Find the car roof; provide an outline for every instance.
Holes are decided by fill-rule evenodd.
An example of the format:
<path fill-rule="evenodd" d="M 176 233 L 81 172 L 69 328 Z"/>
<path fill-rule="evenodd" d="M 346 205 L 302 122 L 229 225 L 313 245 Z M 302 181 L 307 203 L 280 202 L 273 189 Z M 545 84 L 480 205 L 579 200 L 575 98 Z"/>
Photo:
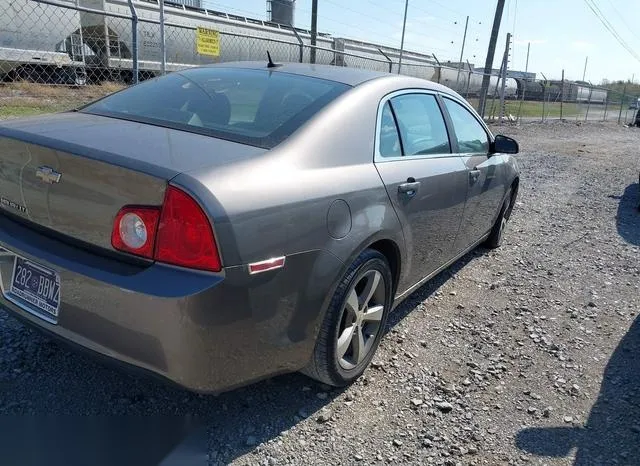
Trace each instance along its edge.
<path fill-rule="evenodd" d="M 356 86 L 370 80 L 379 78 L 396 79 L 404 81 L 410 80 L 414 80 L 416 85 L 423 88 L 439 91 L 451 92 L 450 89 L 425 79 L 417 78 L 411 78 L 406 76 L 377 71 L 331 65 L 313 64 L 289 62 L 279 64 L 277 67 L 267 68 L 267 59 L 263 61 L 246 61 L 228 62 L 206 65 L 210 67 L 257 69 L 268 70 L 275 73 L 280 72 L 300 75 L 329 80 L 342 83 L 351 86 Z"/>

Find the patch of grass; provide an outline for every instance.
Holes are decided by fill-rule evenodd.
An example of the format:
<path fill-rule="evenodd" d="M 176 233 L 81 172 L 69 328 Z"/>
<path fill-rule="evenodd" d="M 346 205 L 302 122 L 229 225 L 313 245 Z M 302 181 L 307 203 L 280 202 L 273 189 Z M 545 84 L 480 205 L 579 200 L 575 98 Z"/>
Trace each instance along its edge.
<path fill-rule="evenodd" d="M 542 117 L 543 111 L 546 117 L 559 117 L 561 113 L 561 102 L 555 102 L 527 101 L 522 102 L 520 101 L 509 100 L 505 102 L 506 113 L 515 116 L 519 114 L 523 117 Z M 563 117 L 568 117 L 582 114 L 581 108 L 574 103 L 563 102 L 562 105 L 562 113 Z M 497 101 L 493 114 L 499 114 L 499 105 Z"/>
<path fill-rule="evenodd" d="M 58 112 L 64 109 L 59 106 L 54 104 L 50 105 L 3 105 L 0 108 L 0 119 L 6 119 L 17 118 L 41 114 Z"/>
<path fill-rule="evenodd" d="M 520 117 L 542 117 L 543 105 L 543 101 L 523 101 L 508 99 L 505 102 L 505 115 L 512 114 L 515 118 L 520 110 Z M 583 114 L 584 110 L 576 104 L 564 102 L 562 111 L 563 117 L 569 117 Z M 560 102 L 545 102 L 544 105 L 545 118 L 552 117 L 560 117 Z M 495 117 L 499 116 L 499 98 L 494 101 L 491 97 L 486 101 L 485 114 L 488 117 L 494 116 Z M 478 98 L 470 98 L 466 100 L 476 109 L 478 105 Z M 522 109 L 519 108 L 522 102 Z"/>
<path fill-rule="evenodd" d="M 16 82 L 0 86 L 0 96 L 26 96 L 53 99 L 78 100 L 88 100 L 95 99 L 122 89 L 127 86 L 123 84 L 108 82 L 98 85 L 89 85 L 76 87 L 59 85 L 47 85 L 25 82 Z"/>
<path fill-rule="evenodd" d="M 16 118 L 26 116 L 69 110 L 124 88 L 126 86 L 116 83 L 105 83 L 101 85 L 91 85 L 76 87 L 37 84 L 24 82 L 17 82 L 8 84 L 0 85 L 0 119 Z"/>

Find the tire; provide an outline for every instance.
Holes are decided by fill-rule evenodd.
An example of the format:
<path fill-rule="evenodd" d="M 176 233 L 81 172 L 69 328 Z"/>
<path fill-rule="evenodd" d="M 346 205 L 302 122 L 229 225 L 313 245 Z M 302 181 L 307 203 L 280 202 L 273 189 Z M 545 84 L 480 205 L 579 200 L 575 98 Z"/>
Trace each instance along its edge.
<path fill-rule="evenodd" d="M 637 209 L 640 213 L 640 175 L 639 173 L 638 184 L 638 195 L 637 199 L 638 203 L 637 205 Z"/>
<path fill-rule="evenodd" d="M 392 274 L 386 258 L 378 251 L 367 249 L 359 255 L 339 282 L 320 329 L 312 357 L 308 365 L 301 372 L 310 377 L 328 385 L 339 387 L 348 385 L 361 376 L 370 363 L 380 343 L 392 303 Z"/>
<path fill-rule="evenodd" d="M 500 247 L 503 241 L 504 234 L 513 206 L 513 202 L 515 202 L 514 196 L 512 196 L 512 189 L 510 188 L 508 192 L 501 208 L 500 213 L 488 237 L 485 242 L 485 246 L 488 248 L 493 249 Z"/>

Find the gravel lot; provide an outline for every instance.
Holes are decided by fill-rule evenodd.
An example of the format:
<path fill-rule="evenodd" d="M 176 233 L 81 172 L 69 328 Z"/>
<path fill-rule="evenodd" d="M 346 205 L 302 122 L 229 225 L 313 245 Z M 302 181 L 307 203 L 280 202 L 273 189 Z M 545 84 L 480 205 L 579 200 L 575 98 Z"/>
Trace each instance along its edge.
<path fill-rule="evenodd" d="M 126 464 L 155 463 L 175 447 L 172 464 L 444 464 L 518 464 L 579 465 L 640 464 L 640 215 L 637 211 L 640 130 L 601 123 L 554 122 L 493 129 L 518 138 L 522 173 L 520 194 L 504 246 L 496 251 L 477 250 L 412 295 L 394 314 L 374 364 L 357 384 L 345 390 L 331 390 L 295 373 L 214 397 L 199 396 L 109 368 L 47 340 L 0 311 L 0 423 L 0 462 L 4 464 L 53 464 L 65 454 L 76 453 L 59 464 Z"/>

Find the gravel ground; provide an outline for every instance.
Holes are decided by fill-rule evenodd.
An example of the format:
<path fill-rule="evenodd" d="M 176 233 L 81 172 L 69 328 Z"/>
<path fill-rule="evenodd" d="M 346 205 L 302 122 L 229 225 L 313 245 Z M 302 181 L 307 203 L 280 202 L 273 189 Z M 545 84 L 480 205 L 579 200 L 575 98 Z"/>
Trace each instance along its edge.
<path fill-rule="evenodd" d="M 0 423 L 0 462 L 8 464 L 51 464 L 65 452 L 93 455 L 81 464 L 123 463 L 137 455 L 156 461 L 175 447 L 173 464 L 444 464 L 518 464 L 579 465 L 640 464 L 640 242 L 640 215 L 634 209 L 638 193 L 640 130 L 601 123 L 554 122 L 493 129 L 516 137 L 521 145 L 520 162 L 522 173 L 520 194 L 504 246 L 496 251 L 477 250 L 410 296 L 391 318 L 388 331 L 372 366 L 352 388 L 333 390 L 293 373 L 215 397 L 199 396 L 108 368 L 45 339 L 0 311 Z M 91 428 L 101 425 L 103 442 L 96 442 Z M 63 464 L 76 464 L 67 457 Z"/>

